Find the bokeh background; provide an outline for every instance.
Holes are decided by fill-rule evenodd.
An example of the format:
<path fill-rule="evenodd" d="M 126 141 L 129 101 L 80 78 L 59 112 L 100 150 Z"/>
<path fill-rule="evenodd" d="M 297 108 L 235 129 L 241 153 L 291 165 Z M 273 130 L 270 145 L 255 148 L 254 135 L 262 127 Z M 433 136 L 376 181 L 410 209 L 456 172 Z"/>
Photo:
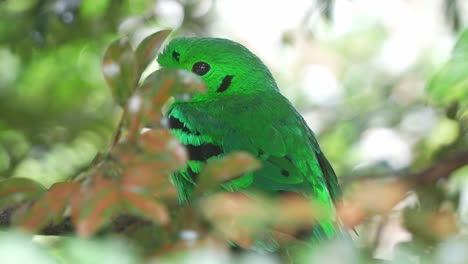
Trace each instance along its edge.
<path fill-rule="evenodd" d="M 297 108 L 318 136 L 320 144 L 336 171 L 347 193 L 357 188 L 355 183 L 364 178 L 400 178 L 425 169 L 443 158 L 468 149 L 468 86 L 464 75 L 468 75 L 468 43 L 462 42 L 456 55 L 452 50 L 468 22 L 468 2 L 452 0 L 295 0 L 291 1 L 199 0 L 4 0 L 0 2 L 0 178 L 23 177 L 34 179 L 46 187 L 75 176 L 87 167 L 98 151 L 109 144 L 117 124 L 120 110 L 114 103 L 101 71 L 101 61 L 106 46 L 119 36 L 127 36 L 134 46 L 152 32 L 167 28 L 175 29 L 173 36 L 207 36 L 228 38 L 244 44 L 265 62 L 275 77 L 281 90 Z M 456 171 L 429 189 L 424 197 L 412 192 L 387 214 L 371 217 L 356 228 L 356 249 L 343 249 L 347 262 L 334 252 L 344 245 L 331 245 L 320 258 L 327 263 L 363 263 L 360 250 L 368 252 L 371 257 L 401 263 L 468 263 L 468 240 L 464 238 L 468 216 L 468 166 Z M 141 259 L 137 249 L 125 248 L 117 239 L 89 241 L 69 240 L 57 250 L 53 241 L 39 237 L 31 245 L 29 237 L 2 231 L 0 235 L 0 258 L 17 257 L 18 252 L 37 263 L 52 263 L 65 260 L 83 263 L 79 256 L 87 249 L 87 260 L 120 263 L 138 263 Z M 425 206 L 450 213 L 449 220 L 442 218 L 448 234 L 428 242 L 421 233 L 428 231 L 409 227 L 408 221 L 419 223 L 418 215 Z M 227 262 L 230 257 L 207 248 L 192 254 L 191 261 L 210 258 L 215 263 Z M 257 261 L 272 262 L 276 261 L 266 257 Z M 31 247 L 22 249 L 25 243 Z"/>

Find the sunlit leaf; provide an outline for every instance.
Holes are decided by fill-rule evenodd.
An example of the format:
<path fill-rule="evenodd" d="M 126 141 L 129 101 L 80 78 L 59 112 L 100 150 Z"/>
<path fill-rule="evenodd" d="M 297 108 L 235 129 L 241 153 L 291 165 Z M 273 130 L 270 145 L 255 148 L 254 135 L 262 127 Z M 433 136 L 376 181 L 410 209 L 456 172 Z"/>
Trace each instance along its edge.
<path fill-rule="evenodd" d="M 103 15 L 107 9 L 111 1 L 109 0 L 101 0 L 97 1 L 89 0 L 85 0 L 81 2 L 80 9 L 80 15 L 85 18 L 95 18 Z"/>
<path fill-rule="evenodd" d="M 35 231 L 40 229 L 51 223 L 56 223 L 60 220 L 62 220 L 64 211 L 71 201 L 71 197 L 77 194 L 80 188 L 79 183 L 66 182 L 55 184 L 35 202 L 25 215 L 22 215 L 18 220 L 19 224 L 24 228 L 28 230 Z"/>
<path fill-rule="evenodd" d="M 468 47 L 468 30 L 465 30 L 460 36 L 454 48 L 450 59 L 435 75 L 430 82 L 428 86 L 428 89 L 434 101 L 438 103 L 445 104 L 451 103 L 455 101 L 460 101 L 465 107 L 468 102 Z"/>
<path fill-rule="evenodd" d="M 140 43 L 136 49 L 135 53 L 138 61 L 140 75 L 156 57 L 162 44 L 171 32 L 168 28 L 167 30 L 157 31 L 159 32 L 154 33 L 147 37 Z"/>
<path fill-rule="evenodd" d="M 133 94 L 140 76 L 138 73 L 138 66 L 135 54 L 130 44 L 127 39 L 123 38 L 112 42 L 107 49 L 104 55 L 102 68 L 104 76 L 113 93 L 115 99 L 121 106 L 125 106 L 129 97 Z"/>
<path fill-rule="evenodd" d="M 0 182 L 0 207 L 8 205 L 12 205 L 16 203 L 35 199 L 45 191 L 45 188 L 37 182 L 30 179 L 22 178 L 10 178 Z"/>
<path fill-rule="evenodd" d="M 245 152 L 238 152 L 227 155 L 220 159 L 214 159 L 210 160 L 200 173 L 198 177 L 197 184 L 197 191 L 208 191 L 214 188 L 218 188 L 221 184 L 238 177 L 242 176 L 247 173 L 255 170 L 261 167 L 261 163 L 253 156 Z"/>

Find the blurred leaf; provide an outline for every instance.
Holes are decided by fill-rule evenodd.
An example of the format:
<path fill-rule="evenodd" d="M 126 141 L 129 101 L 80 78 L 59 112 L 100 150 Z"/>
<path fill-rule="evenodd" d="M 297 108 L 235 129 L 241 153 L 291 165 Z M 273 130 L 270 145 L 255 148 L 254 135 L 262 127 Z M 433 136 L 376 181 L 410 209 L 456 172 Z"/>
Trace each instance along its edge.
<path fill-rule="evenodd" d="M 45 250 L 44 247 L 33 242 L 30 236 L 23 233 L 10 231 L 2 231 L 0 237 L 0 248 L 1 262 L 14 264 L 19 263 L 51 264 L 58 264 L 56 256 L 49 251 Z"/>
<path fill-rule="evenodd" d="M 221 193 L 205 197 L 201 199 L 200 208 L 205 216 L 214 226 L 217 231 L 225 238 L 234 242 L 240 246 L 247 248 L 252 247 L 255 238 L 255 234 L 265 232 L 267 227 L 266 224 L 273 220 L 271 216 L 274 212 L 271 207 L 269 202 L 258 197 L 254 199 L 242 193 L 233 193 L 221 192 Z"/>
<path fill-rule="evenodd" d="M 80 188 L 79 183 L 65 182 L 55 184 L 36 201 L 34 203 L 27 213 L 16 219 L 21 226 L 33 232 L 39 230 L 47 225 L 51 223 L 56 223 L 63 219 L 63 215 L 65 208 L 70 204 L 72 196 L 76 195 Z"/>
<path fill-rule="evenodd" d="M 240 177 L 249 172 L 251 172 L 261 167 L 261 163 L 255 157 L 248 153 L 244 152 L 235 152 L 237 153 L 232 153 L 225 156 L 220 159 L 212 159 L 204 166 L 198 177 L 196 192 L 204 192 L 219 188 L 221 184 L 238 177 Z"/>
<path fill-rule="evenodd" d="M 467 76 L 468 68 L 468 30 L 464 30 L 461 34 L 452 52 L 452 56 L 443 68 L 438 71 L 430 82 L 427 89 L 435 102 L 441 104 L 448 104 L 458 100 L 465 108 L 468 101 L 468 74 Z"/>
<path fill-rule="evenodd" d="M 408 190 L 408 186 L 401 182 L 395 181 L 384 182 L 377 180 L 369 180 L 361 183 L 350 193 L 346 197 L 345 201 L 338 205 L 337 210 L 339 217 L 343 223 L 348 228 L 352 228 L 359 224 L 360 224 L 370 216 L 377 214 L 386 214 L 392 210 L 396 204 L 404 198 Z M 375 198 L 379 196 L 379 200 Z"/>
<path fill-rule="evenodd" d="M 427 142 L 429 146 L 433 149 L 437 149 L 441 147 L 441 146 L 445 146 L 449 145 L 455 141 L 459 135 L 460 130 L 459 128 L 460 124 L 456 121 L 446 118 L 441 118 L 437 122 L 427 138 Z"/>
<path fill-rule="evenodd" d="M 148 13 L 152 8 L 154 8 L 155 1 L 153 0 L 123 0 L 125 1 L 121 1 L 126 7 L 128 10 L 129 14 L 132 14 L 139 15 Z"/>
<path fill-rule="evenodd" d="M 22 12 L 33 7 L 35 2 L 34 0 L 18 0 L 14 1 L 6 1 L 6 3 L 2 3 L 8 11 L 15 12 Z"/>
<path fill-rule="evenodd" d="M 130 190 L 136 193 L 148 195 L 153 195 L 159 198 L 175 198 L 176 194 L 175 188 L 171 183 L 169 173 L 165 164 L 161 164 L 161 162 L 151 159 L 152 160 L 142 160 L 135 162 L 137 163 L 130 164 L 124 167 L 121 175 L 122 179 L 121 185 L 124 190 Z"/>
<path fill-rule="evenodd" d="M 115 100 L 123 107 L 125 107 L 128 99 L 133 93 L 135 89 L 140 76 L 138 72 L 138 66 L 135 54 L 128 40 L 126 38 L 117 40 L 110 44 L 106 51 L 104 56 L 102 68 L 104 76 L 113 93 Z"/>
<path fill-rule="evenodd" d="M 129 207 L 130 211 L 149 219 L 155 222 L 163 225 L 167 225 L 170 221 L 169 214 L 167 209 L 164 205 L 157 201 L 152 197 L 145 197 L 129 191 L 123 192 L 123 194 L 126 203 Z"/>
<path fill-rule="evenodd" d="M 92 185 L 90 187 L 86 192 L 74 196 L 72 202 L 72 220 L 76 228 L 77 233 L 82 236 L 89 236 L 93 234 L 102 226 L 110 221 L 123 207 L 121 194 L 117 184 L 110 180 L 105 178 L 101 175 L 96 175 L 93 179 Z"/>
<path fill-rule="evenodd" d="M 291 193 L 274 198 L 264 196 L 260 194 L 248 193 L 249 194 L 221 192 L 215 195 L 212 195 L 202 198 L 200 203 L 202 212 L 220 234 L 227 239 L 230 240 L 243 247 L 248 248 L 259 246 L 276 250 L 279 243 L 284 244 L 288 243 L 296 239 L 297 234 L 304 230 L 311 229 L 314 224 L 324 215 L 321 206 L 302 195 Z"/>
<path fill-rule="evenodd" d="M 275 226 L 283 231 L 288 230 L 290 234 L 296 234 L 298 230 L 306 228 L 310 228 L 313 224 L 319 222 L 322 217 L 324 216 L 324 212 L 319 203 L 315 203 L 308 197 L 299 194 L 293 193 L 287 193 L 278 198 L 278 202 L 276 200 L 275 211 L 282 213 L 275 219 Z"/>
<path fill-rule="evenodd" d="M 162 44 L 166 39 L 171 32 L 171 30 L 167 29 L 169 30 L 164 30 L 156 32 L 150 35 L 143 40 L 138 46 L 135 52 L 137 59 L 139 67 L 139 73 L 141 74 L 156 57 Z"/>
<path fill-rule="evenodd" d="M 0 181 L 0 207 L 11 205 L 21 202 L 35 199 L 45 191 L 44 187 L 35 181 L 29 179 L 21 178 L 10 178 L 5 180 Z"/>
<path fill-rule="evenodd" d="M 418 238 L 423 239 L 430 243 L 446 239 L 456 234 L 459 224 L 458 217 L 454 211 L 449 209 L 445 209 L 436 211 L 423 210 L 414 208 L 410 208 L 404 211 L 404 225 L 411 233 L 416 234 Z"/>
<path fill-rule="evenodd" d="M 187 151 L 180 142 L 171 135 L 167 129 L 155 129 L 146 131 L 140 136 L 138 143 L 138 147 L 128 144 L 122 143 L 116 146 L 113 151 L 113 155 L 119 160 L 122 167 L 121 177 L 122 181 L 121 185 L 124 190 L 131 190 L 140 194 L 149 193 L 161 197 L 171 197 L 175 196 L 175 190 L 169 179 L 171 172 L 181 169 L 186 165 L 187 157 Z"/>
<path fill-rule="evenodd" d="M 200 77 L 188 71 L 182 70 L 166 69 L 164 68 L 150 74 L 143 82 L 139 96 L 140 108 L 139 114 L 141 115 L 142 127 L 150 127 L 158 126 L 163 116 L 163 111 L 161 110 L 168 101 L 171 96 L 182 98 L 190 99 L 191 95 L 198 93 L 204 92 L 206 89 L 204 84 Z"/>
<path fill-rule="evenodd" d="M 111 1 L 109 0 L 83 0 L 85 1 L 81 1 L 80 8 L 80 15 L 85 18 L 95 18 L 103 15 L 107 9 Z"/>
<path fill-rule="evenodd" d="M 58 245 L 52 252 L 60 256 L 60 263 L 75 264 L 89 263 L 136 264 L 140 264 L 145 263 L 139 253 L 136 247 L 129 241 L 116 236 L 112 236 L 104 238 L 84 239 L 74 237 L 63 239 L 63 242 Z"/>
<path fill-rule="evenodd" d="M 163 155 L 159 157 L 159 161 L 169 164 L 168 170 L 172 171 L 182 169 L 186 164 L 188 158 L 188 154 L 186 149 L 178 139 L 171 135 L 168 129 L 152 129 L 143 133 L 139 141 L 139 145 L 143 150 L 145 154 L 153 156 L 156 155 Z"/>

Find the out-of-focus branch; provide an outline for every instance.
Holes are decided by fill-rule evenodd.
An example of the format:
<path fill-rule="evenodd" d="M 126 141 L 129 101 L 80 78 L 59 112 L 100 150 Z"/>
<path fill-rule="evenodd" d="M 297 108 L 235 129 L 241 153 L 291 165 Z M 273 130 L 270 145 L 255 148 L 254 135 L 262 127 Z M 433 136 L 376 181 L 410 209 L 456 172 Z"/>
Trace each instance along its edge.
<path fill-rule="evenodd" d="M 151 222 L 137 217 L 135 216 L 123 214 L 118 216 L 111 222 L 107 228 L 114 233 L 124 233 L 128 230 L 130 226 L 141 225 L 151 225 Z M 55 235 L 53 236 L 62 235 L 69 235 L 74 233 L 75 229 L 71 220 L 68 216 L 59 223 L 54 224 L 50 224 L 46 226 L 37 232 L 38 235 Z M 14 214 L 21 206 L 13 206 L 5 208 L 0 211 L 0 228 L 6 228 L 12 225 L 12 218 Z"/>
<path fill-rule="evenodd" d="M 463 151 L 454 154 L 443 159 L 435 163 L 429 167 L 420 172 L 411 175 L 407 178 L 411 183 L 417 185 L 421 184 L 425 185 L 437 182 L 439 180 L 448 178 L 453 172 L 462 167 L 468 164 L 468 151 Z"/>
<path fill-rule="evenodd" d="M 343 203 L 338 203 L 338 214 L 346 227 L 352 228 L 374 215 L 381 214 L 385 215 L 389 212 L 401 201 L 408 195 L 408 191 L 424 186 L 429 186 L 436 183 L 440 180 L 448 178 L 454 171 L 468 164 L 468 151 L 462 151 L 450 155 L 438 161 L 436 161 L 429 167 L 419 172 L 407 175 L 397 177 L 390 175 L 384 180 L 380 177 L 361 177 L 357 180 L 362 183 L 352 192 L 347 196 Z"/>
<path fill-rule="evenodd" d="M 435 183 L 439 180 L 447 178 L 456 170 L 468 164 L 468 151 L 463 151 L 451 155 L 435 163 L 429 167 L 420 172 L 412 174 L 408 178 L 410 182 L 415 185 L 427 185 Z"/>

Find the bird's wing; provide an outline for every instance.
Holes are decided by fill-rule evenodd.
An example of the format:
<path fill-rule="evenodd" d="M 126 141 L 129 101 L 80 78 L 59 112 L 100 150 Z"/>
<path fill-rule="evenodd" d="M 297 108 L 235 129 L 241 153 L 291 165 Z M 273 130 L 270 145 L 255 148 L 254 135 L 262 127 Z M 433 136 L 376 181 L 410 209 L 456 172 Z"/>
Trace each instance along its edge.
<path fill-rule="evenodd" d="M 203 137 L 206 141 L 199 145 L 208 144 L 218 146 L 220 151 L 225 153 L 238 150 L 248 151 L 261 159 L 264 166 L 253 175 L 253 185 L 258 188 L 270 190 L 294 191 L 312 195 L 323 201 L 337 198 L 340 192 L 336 176 L 331 166 L 321 151 L 313 133 L 308 127 L 303 119 L 285 98 L 277 92 L 270 92 L 260 95 L 251 95 L 245 94 L 220 97 L 210 101 L 195 101 L 179 102 L 172 107 L 169 114 L 174 116 L 184 124 L 185 130 L 190 131 L 200 136 L 191 136 L 198 139 Z"/>

